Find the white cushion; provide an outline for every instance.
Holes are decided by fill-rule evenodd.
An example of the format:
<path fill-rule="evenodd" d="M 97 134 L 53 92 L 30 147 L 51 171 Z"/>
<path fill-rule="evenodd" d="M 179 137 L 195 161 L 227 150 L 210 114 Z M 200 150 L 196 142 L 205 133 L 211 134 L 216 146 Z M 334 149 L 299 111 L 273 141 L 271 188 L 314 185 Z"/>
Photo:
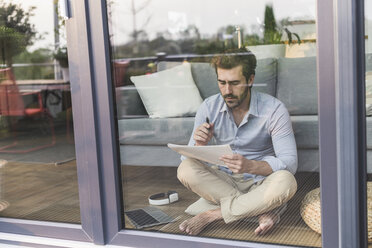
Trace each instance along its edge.
<path fill-rule="evenodd" d="M 198 108 L 202 102 L 202 99 L 193 79 L 191 72 L 191 66 L 188 62 L 183 64 L 160 72 L 147 75 L 137 76 L 133 76 L 130 78 L 135 85 L 138 91 L 144 105 L 151 119 L 152 118 L 161 118 L 187 116 L 194 116 Z"/>

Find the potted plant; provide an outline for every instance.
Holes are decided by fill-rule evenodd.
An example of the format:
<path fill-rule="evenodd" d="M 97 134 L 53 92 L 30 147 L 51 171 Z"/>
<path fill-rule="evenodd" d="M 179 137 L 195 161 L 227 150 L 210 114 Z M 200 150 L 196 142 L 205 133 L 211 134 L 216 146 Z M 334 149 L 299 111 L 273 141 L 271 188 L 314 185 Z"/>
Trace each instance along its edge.
<path fill-rule="evenodd" d="M 67 47 L 64 46 L 57 49 L 53 55 L 53 56 L 58 62 L 61 68 L 62 73 L 63 77 L 64 80 L 69 81 L 69 77 L 68 60 Z"/>
<path fill-rule="evenodd" d="M 261 44 L 254 46 L 251 45 L 253 44 L 249 44 L 248 49 L 252 51 L 258 58 L 279 57 L 284 57 L 286 52 L 286 45 L 282 39 L 284 33 L 286 33 L 288 40 L 288 44 L 291 45 L 293 40 L 293 36 L 295 36 L 299 45 L 301 42 L 299 35 L 290 31 L 288 28 L 284 27 L 284 22 L 279 26 L 276 21 L 274 14 L 273 7 L 269 5 L 266 5 L 265 10 L 263 29 L 264 29 L 264 35 L 263 39 L 259 42 L 257 42 Z"/>

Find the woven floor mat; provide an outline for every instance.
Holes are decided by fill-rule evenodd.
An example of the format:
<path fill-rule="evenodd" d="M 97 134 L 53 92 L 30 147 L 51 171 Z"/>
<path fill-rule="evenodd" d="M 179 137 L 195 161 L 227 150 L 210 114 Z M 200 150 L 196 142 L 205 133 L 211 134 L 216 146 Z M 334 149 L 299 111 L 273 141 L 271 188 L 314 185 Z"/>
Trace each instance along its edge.
<path fill-rule="evenodd" d="M 217 221 L 207 226 L 198 236 L 227 239 L 280 244 L 302 246 L 321 247 L 321 236 L 309 228 L 303 221 L 299 211 L 301 201 L 307 192 L 319 186 L 319 174 L 315 173 L 298 173 L 296 177 L 298 184 L 298 190 L 294 197 L 288 203 L 287 209 L 281 217 L 281 221 L 270 232 L 263 236 L 255 236 L 254 231 L 257 227 L 257 223 L 254 223 L 242 220 L 227 224 L 222 221 Z M 172 184 L 172 189 L 177 190 L 182 198 L 178 202 L 168 205 L 157 207 L 175 219 L 175 221 L 164 225 L 147 228 L 143 230 L 149 230 L 177 234 L 184 234 L 179 229 L 179 225 L 185 220 L 192 217 L 184 212 L 188 205 L 197 200 L 198 196 L 186 190 L 182 185 L 180 186 L 171 180 L 177 177 L 171 173 L 164 171 L 164 169 L 158 168 L 147 171 L 146 169 L 142 171 L 142 175 L 137 177 L 129 168 L 127 171 L 127 178 L 134 178 L 125 181 L 127 194 L 123 193 L 128 198 L 123 201 L 130 205 L 126 205 L 126 210 L 148 206 L 145 196 L 158 190 L 155 186 L 160 184 L 164 187 L 168 187 Z M 163 178 L 150 177 L 150 181 L 145 184 L 144 179 L 147 173 L 154 175 L 168 175 Z M 131 190 L 137 190 L 136 195 L 128 195 Z M 130 222 L 126 222 L 126 228 L 133 228 Z M 146 187 L 147 183 L 151 187 Z M 130 204 L 131 202 L 136 204 Z"/>

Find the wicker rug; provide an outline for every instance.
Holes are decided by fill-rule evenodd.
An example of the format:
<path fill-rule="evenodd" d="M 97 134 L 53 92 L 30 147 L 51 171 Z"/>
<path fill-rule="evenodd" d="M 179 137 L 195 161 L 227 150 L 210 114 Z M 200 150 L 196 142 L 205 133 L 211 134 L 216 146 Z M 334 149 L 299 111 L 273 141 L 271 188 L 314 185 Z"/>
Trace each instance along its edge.
<path fill-rule="evenodd" d="M 291 245 L 317 247 L 321 247 L 321 236 L 312 230 L 303 222 L 299 211 L 301 201 L 307 192 L 319 186 L 319 175 L 316 173 L 298 173 L 296 176 L 298 184 L 298 191 L 288 204 L 287 210 L 281 217 L 280 223 L 270 232 L 263 236 L 258 236 L 254 235 L 254 231 L 258 224 L 245 221 L 239 221 L 225 225 L 222 220 L 211 224 L 200 233 L 199 236 L 217 238 L 248 241 Z M 123 180 L 125 184 L 124 201 L 126 210 L 148 206 L 147 197 L 150 193 L 161 192 L 167 189 L 173 189 L 177 190 L 181 198 L 178 202 L 168 205 L 157 207 L 169 215 L 176 219 L 174 222 L 164 225 L 147 228 L 144 230 L 158 231 L 167 233 L 182 234 L 178 227 L 181 222 L 191 217 L 183 212 L 187 206 L 198 199 L 197 195 L 185 189 L 176 179 L 176 168 L 154 168 L 150 169 L 144 168 L 141 169 L 142 174 L 137 174 L 134 167 L 130 167 L 123 173 L 125 176 Z M 126 228 L 134 228 L 126 218 Z M 130 193 L 136 192 L 135 196 Z M 158 176 L 154 177 L 155 173 Z"/>

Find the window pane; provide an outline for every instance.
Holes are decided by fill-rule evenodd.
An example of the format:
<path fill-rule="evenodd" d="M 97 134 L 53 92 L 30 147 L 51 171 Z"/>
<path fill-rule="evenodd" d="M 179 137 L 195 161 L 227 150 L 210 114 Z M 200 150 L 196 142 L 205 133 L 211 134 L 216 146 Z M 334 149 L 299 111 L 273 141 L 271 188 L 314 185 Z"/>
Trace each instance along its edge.
<path fill-rule="evenodd" d="M 121 164 L 125 222 L 123 228 L 209 237 L 290 245 L 321 246 L 320 226 L 318 122 L 317 109 L 315 1 L 273 1 L 249 2 L 240 0 L 226 1 L 172 1 L 168 0 L 138 1 L 108 1 L 113 73 L 113 84 L 115 88 Z M 180 149 L 193 149 L 200 155 L 193 160 L 189 152 L 183 157 L 168 147 L 168 143 L 187 146 Z M 166 205 L 156 205 L 176 199 L 176 194 L 168 191 L 177 191 L 179 200 Z M 148 197 L 158 193 L 167 193 L 154 196 L 150 204 Z M 159 214 L 165 214 L 164 218 L 159 218 Z M 154 210 L 156 216 L 149 216 Z"/>
<path fill-rule="evenodd" d="M 61 11 L 58 1 L 48 0 L 12 1 L 6 0 L 0 2 L 0 114 L 0 216 L 4 217 L 34 220 L 80 223 L 80 217 L 72 117 L 72 111 L 68 70 L 65 28 Z"/>

